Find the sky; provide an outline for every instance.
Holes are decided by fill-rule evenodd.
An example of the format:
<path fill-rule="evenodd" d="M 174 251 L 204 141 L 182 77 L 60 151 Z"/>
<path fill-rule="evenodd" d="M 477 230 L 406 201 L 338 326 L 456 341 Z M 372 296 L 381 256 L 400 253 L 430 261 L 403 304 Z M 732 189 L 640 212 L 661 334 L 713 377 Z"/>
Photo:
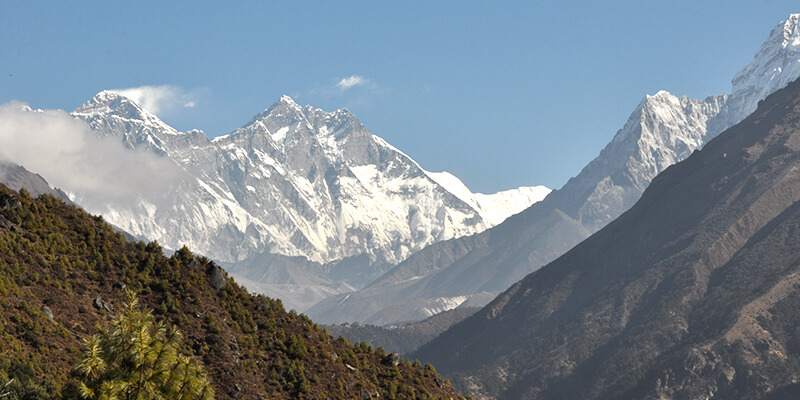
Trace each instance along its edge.
<path fill-rule="evenodd" d="M 490 193 L 520 186 L 539 185 L 558 188 L 600 153 L 644 96 L 662 90 L 695 98 L 729 92 L 734 74 L 748 63 L 774 26 L 800 8 L 796 2 L 771 0 L 729 1 L 571 1 L 549 2 L 515 1 L 285 1 L 277 2 L 140 1 L 132 2 L 87 1 L 75 2 L 33 1 L 0 2 L 0 104 L 21 100 L 34 108 L 73 110 L 102 90 L 121 90 L 178 130 L 201 129 L 210 137 L 230 133 L 286 94 L 300 104 L 328 110 L 348 108 L 374 133 L 415 159 L 428 171 L 451 171 L 476 192 Z"/>

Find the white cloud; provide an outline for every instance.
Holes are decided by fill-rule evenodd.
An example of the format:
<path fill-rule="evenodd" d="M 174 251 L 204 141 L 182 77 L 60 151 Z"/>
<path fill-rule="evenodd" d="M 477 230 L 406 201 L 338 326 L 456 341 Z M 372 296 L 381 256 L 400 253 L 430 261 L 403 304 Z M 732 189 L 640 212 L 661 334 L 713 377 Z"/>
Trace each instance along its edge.
<path fill-rule="evenodd" d="M 90 131 L 89 125 L 60 110 L 32 110 L 23 103 L 14 102 L 0 105 L 0 158 L 19 164 L 31 171 L 41 174 L 49 183 L 85 200 L 126 202 L 145 197 L 159 197 L 177 184 L 182 174 L 181 170 L 170 160 L 149 152 L 125 149 L 119 139 L 114 137 L 99 137 Z"/>
<path fill-rule="evenodd" d="M 338 82 L 336 86 L 342 90 L 346 90 L 356 86 L 366 86 L 371 84 L 370 80 L 361 76 L 356 75 L 352 75 L 352 76 L 342 79 Z"/>
<path fill-rule="evenodd" d="M 171 85 L 147 85 L 143 86 L 124 89 L 112 89 L 111 91 L 129 98 L 146 110 L 154 114 L 160 114 L 180 108 L 194 108 L 197 104 L 196 93 L 186 91 L 179 87 Z"/>

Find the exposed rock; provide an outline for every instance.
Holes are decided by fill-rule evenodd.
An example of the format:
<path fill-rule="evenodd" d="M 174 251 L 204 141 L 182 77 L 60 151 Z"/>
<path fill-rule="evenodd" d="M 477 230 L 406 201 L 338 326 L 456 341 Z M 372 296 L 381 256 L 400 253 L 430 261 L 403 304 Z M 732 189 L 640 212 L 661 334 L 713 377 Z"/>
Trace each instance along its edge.
<path fill-rule="evenodd" d="M 369 390 L 363 389 L 361 391 L 361 396 L 362 400 L 366 400 L 376 398 L 380 398 L 380 394 L 377 391 L 373 394 L 368 391 Z"/>
<path fill-rule="evenodd" d="M 389 353 L 389 354 L 381 360 L 382 364 L 386 366 L 396 366 L 400 363 L 400 358 L 399 354 L 395 353 Z"/>
<path fill-rule="evenodd" d="M 227 274 L 224 269 L 219 266 L 213 262 L 210 262 L 206 269 L 206 274 L 209 278 L 209 281 L 212 287 L 216 290 L 220 290 L 226 286 L 227 280 Z"/>
<path fill-rule="evenodd" d="M 127 286 L 124 282 L 118 281 L 117 281 L 113 283 L 113 288 L 116 289 L 123 291 L 127 288 Z"/>
<path fill-rule="evenodd" d="M 455 324 L 476 312 L 479 308 L 459 306 L 461 307 L 437 314 L 425 320 L 404 325 L 384 327 L 368 324 L 363 325 L 358 323 L 337 325 L 330 325 L 324 326 L 333 337 L 343 336 L 352 343 L 365 342 L 375 347 L 382 347 L 388 353 L 408 354 L 434 338 Z"/>
<path fill-rule="evenodd" d="M 43 306 L 42 305 L 41 310 L 43 313 L 49 320 L 54 322 L 54 315 L 52 311 L 49 307 L 45 306 Z"/>
<path fill-rule="evenodd" d="M 18 232 L 19 228 L 14 224 L 7 219 L 2 215 L 0 215 L 0 229 L 4 229 L 13 232 Z"/>
<path fill-rule="evenodd" d="M 4 195 L 0 195 L 0 209 L 5 210 L 16 208 L 20 206 L 20 202 L 18 197 L 14 195 L 2 194 Z"/>
<path fill-rule="evenodd" d="M 109 312 L 113 311 L 113 307 L 99 296 L 97 296 L 93 301 L 93 305 L 96 309 L 100 310 L 104 310 L 108 312 Z"/>

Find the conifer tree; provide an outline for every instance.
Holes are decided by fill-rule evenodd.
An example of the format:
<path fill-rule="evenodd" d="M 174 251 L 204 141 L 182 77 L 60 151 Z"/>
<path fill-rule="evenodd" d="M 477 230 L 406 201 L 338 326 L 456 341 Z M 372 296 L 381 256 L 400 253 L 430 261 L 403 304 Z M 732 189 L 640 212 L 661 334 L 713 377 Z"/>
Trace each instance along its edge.
<path fill-rule="evenodd" d="M 89 400 L 153 400 L 157 399 L 182 400 L 213 400 L 214 392 L 207 380 L 205 371 L 201 365 L 179 352 L 181 336 L 177 330 L 167 328 L 163 322 L 156 323 L 151 311 L 140 311 L 136 295 L 128 290 L 126 303 L 120 313 L 112 322 L 110 328 L 102 328 L 91 338 L 84 341 L 84 357 L 73 371 L 78 378 L 77 391 L 81 398 Z"/>

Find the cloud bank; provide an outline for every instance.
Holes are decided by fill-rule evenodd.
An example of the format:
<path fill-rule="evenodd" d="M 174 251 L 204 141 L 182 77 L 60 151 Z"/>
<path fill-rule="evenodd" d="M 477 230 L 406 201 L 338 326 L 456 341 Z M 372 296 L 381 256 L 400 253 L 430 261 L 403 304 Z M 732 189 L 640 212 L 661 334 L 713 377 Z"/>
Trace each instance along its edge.
<path fill-rule="evenodd" d="M 111 91 L 129 98 L 146 110 L 156 115 L 182 108 L 194 108 L 197 104 L 197 92 L 188 92 L 179 87 L 171 85 L 147 85 L 143 86 L 124 89 L 112 89 Z"/>
<path fill-rule="evenodd" d="M 74 118 L 64 111 L 56 110 L 31 110 L 25 103 L 14 102 L 0 105 L 0 157 L 41 175 L 52 185 L 58 187 L 76 197 L 101 202 L 107 201 L 126 202 L 145 197 L 160 197 L 177 184 L 181 176 L 181 170 L 171 161 L 149 152 L 125 149 L 117 138 L 101 138 L 91 132 L 88 124 Z"/>

